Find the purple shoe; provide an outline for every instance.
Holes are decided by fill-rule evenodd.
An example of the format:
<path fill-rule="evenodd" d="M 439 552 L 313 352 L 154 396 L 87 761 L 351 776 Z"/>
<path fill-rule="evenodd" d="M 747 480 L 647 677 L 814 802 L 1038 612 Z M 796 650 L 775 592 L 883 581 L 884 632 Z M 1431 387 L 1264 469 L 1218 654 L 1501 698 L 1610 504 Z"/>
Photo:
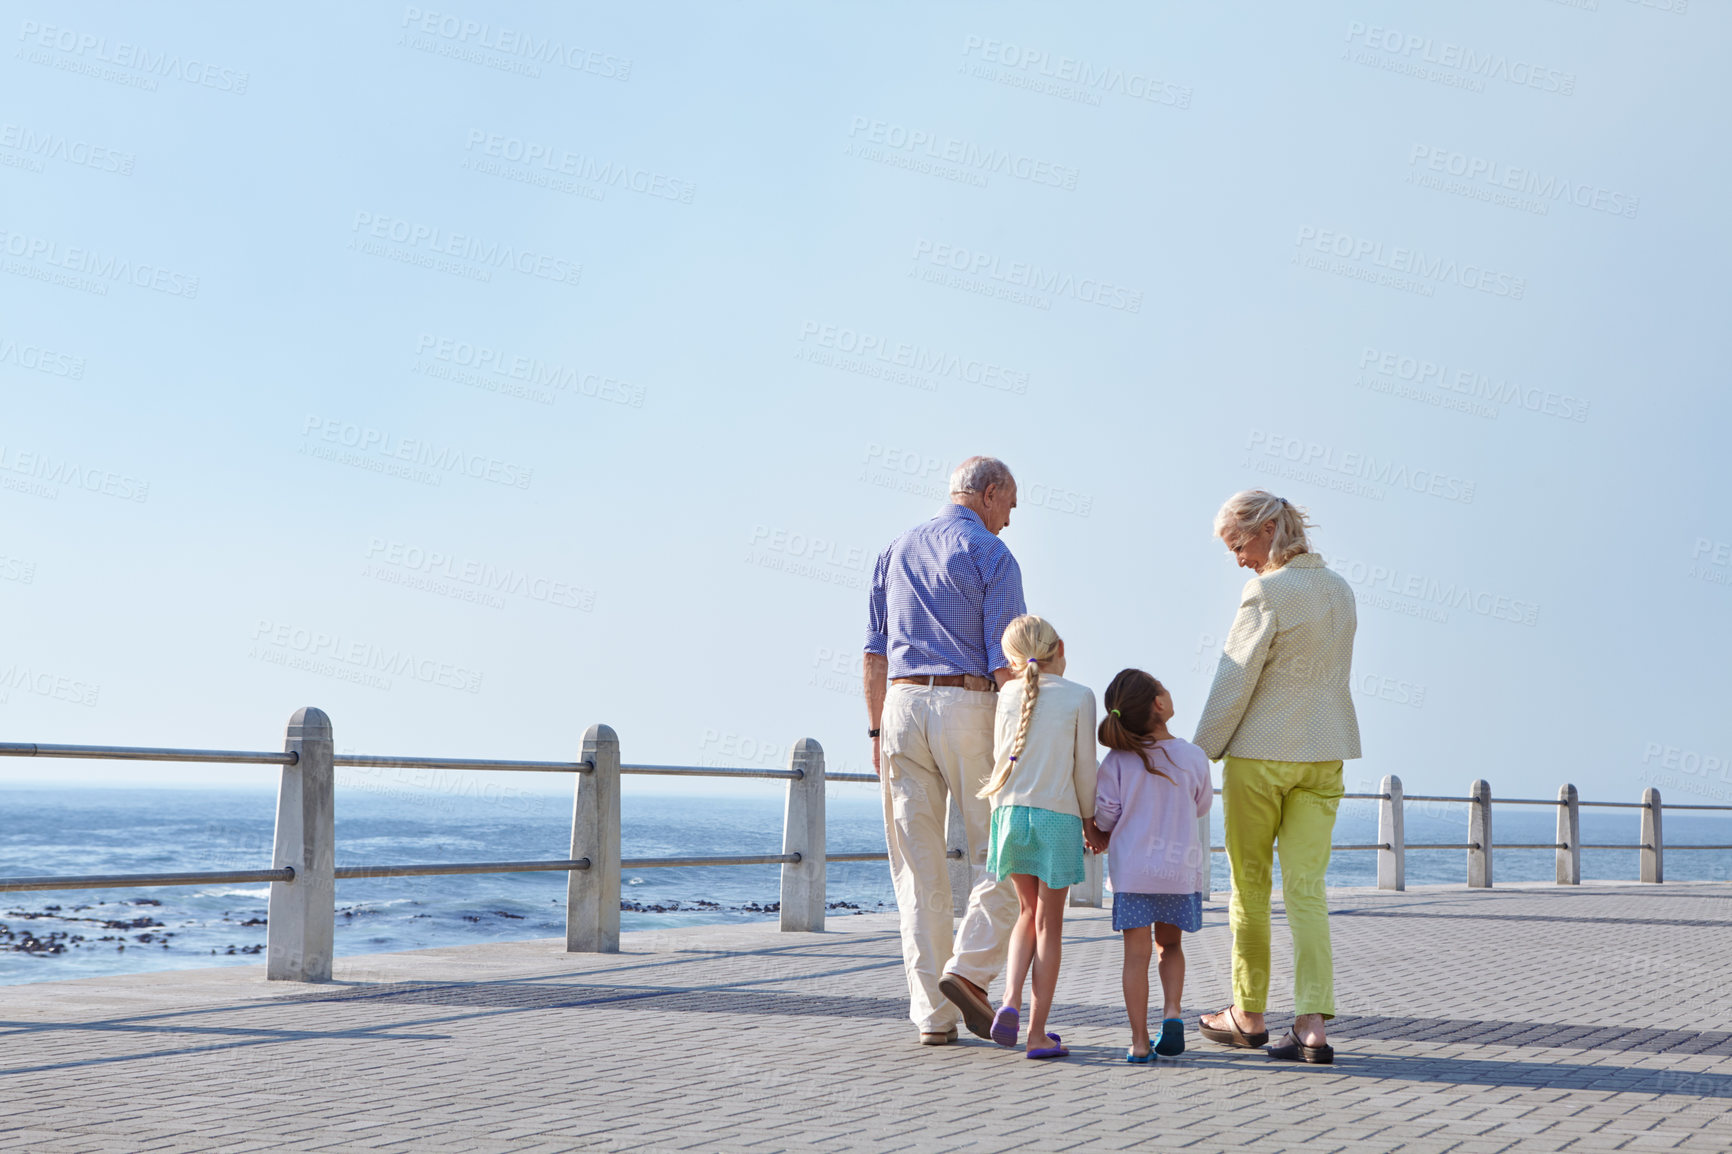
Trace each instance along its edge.
<path fill-rule="evenodd" d="M 1008 1005 L 1000 1008 L 995 1014 L 990 1031 L 991 1040 L 1004 1047 L 1016 1047 L 1019 1031 L 1019 1009 Z"/>
<path fill-rule="evenodd" d="M 1068 1056 L 1070 1052 L 1067 1047 L 1063 1046 L 1060 1035 L 1049 1031 L 1048 1036 L 1057 1044 L 1051 1047 L 1033 1048 L 1028 1049 L 1025 1053 L 1026 1058 L 1039 1060 L 1061 1058 Z"/>

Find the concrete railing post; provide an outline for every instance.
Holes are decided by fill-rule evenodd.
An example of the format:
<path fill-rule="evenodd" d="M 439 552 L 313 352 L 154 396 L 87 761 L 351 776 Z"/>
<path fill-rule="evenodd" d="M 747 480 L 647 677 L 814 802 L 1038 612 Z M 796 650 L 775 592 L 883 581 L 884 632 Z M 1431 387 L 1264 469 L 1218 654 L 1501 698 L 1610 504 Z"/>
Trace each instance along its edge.
<path fill-rule="evenodd" d="M 285 751 L 297 754 L 296 764 L 283 767 L 280 782 L 273 850 L 273 868 L 291 867 L 296 872 L 292 882 L 271 882 L 267 918 L 267 979 L 312 982 L 331 980 L 334 922 L 334 747 L 331 721 L 322 710 L 308 706 L 295 712 L 286 728 Z"/>
<path fill-rule="evenodd" d="M 951 889 L 953 916 L 962 917 L 965 913 L 973 879 L 971 851 L 965 821 L 957 797 L 951 796 L 946 824 L 947 871 Z"/>
<path fill-rule="evenodd" d="M 1492 843 L 1492 802 L 1490 784 L 1482 779 L 1474 781 L 1470 789 L 1469 842 L 1479 848 L 1467 850 L 1467 885 L 1471 888 L 1491 888 L 1493 883 Z"/>
<path fill-rule="evenodd" d="M 1084 847 L 1085 879 L 1082 884 L 1070 887 L 1067 904 L 1074 907 L 1100 908 L 1103 904 L 1104 896 L 1103 857 Z"/>
<path fill-rule="evenodd" d="M 1212 865 L 1213 859 L 1211 818 L 1214 811 L 1212 807 L 1210 813 L 1198 818 L 1198 843 L 1201 847 L 1203 858 L 1201 865 L 1202 878 L 1201 891 L 1206 901 L 1213 891 L 1213 878 Z"/>
<path fill-rule="evenodd" d="M 826 792 L 823 750 L 818 742 L 808 738 L 796 742 L 790 751 L 788 768 L 802 775 L 787 782 L 782 854 L 800 854 L 800 862 L 782 864 L 780 884 L 780 927 L 781 931 L 821 932 L 825 929 L 826 901 Z"/>
<path fill-rule="evenodd" d="M 1378 842 L 1385 847 L 1378 851 L 1377 866 L 1377 887 L 1384 890 L 1405 891 L 1405 843 L 1403 786 L 1398 776 L 1390 775 L 1383 778 L 1378 792 L 1384 795 L 1379 803 Z"/>
<path fill-rule="evenodd" d="M 1644 790 L 1641 826 L 1640 881 L 1647 883 L 1663 883 L 1663 847 L 1661 794 L 1657 789 L 1650 787 Z"/>
<path fill-rule="evenodd" d="M 570 855 L 573 860 L 587 858 L 590 868 L 568 872 L 566 947 L 567 952 L 619 952 L 620 914 L 620 847 L 619 742 L 610 726 L 598 724 L 587 729 L 579 760 L 590 763 L 593 768 L 576 776 Z"/>
<path fill-rule="evenodd" d="M 1556 830 L 1556 842 L 1563 847 L 1556 851 L 1556 883 L 1562 885 L 1580 885 L 1581 879 L 1580 822 L 1578 789 L 1572 783 L 1560 786 Z"/>

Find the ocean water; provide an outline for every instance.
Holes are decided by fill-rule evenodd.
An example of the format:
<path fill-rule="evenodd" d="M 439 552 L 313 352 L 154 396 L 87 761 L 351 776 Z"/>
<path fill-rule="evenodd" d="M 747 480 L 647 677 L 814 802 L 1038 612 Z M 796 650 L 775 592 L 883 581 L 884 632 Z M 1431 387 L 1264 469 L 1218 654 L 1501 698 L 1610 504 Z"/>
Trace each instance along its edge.
<path fill-rule="evenodd" d="M 269 866 L 275 799 L 270 790 L 11 789 L 0 790 L 0 876 L 257 869 Z M 257 963 L 266 941 L 267 884 L 0 894 L 0 984 L 210 965 Z M 570 798 L 544 795 L 418 796 L 409 791 L 340 789 L 336 833 L 339 865 L 560 858 L 569 852 Z M 335 943 L 339 955 L 563 935 L 564 875 L 539 873 L 339 881 Z M 627 858 L 780 852 L 781 799 L 762 792 L 737 799 L 628 795 L 622 801 L 622 852 Z M 626 930 L 775 918 L 779 866 L 735 866 L 623 871 L 621 925 Z M 1466 807 L 1413 804 L 1407 812 L 1408 884 L 1465 884 L 1465 853 L 1412 849 L 1417 843 L 1466 841 Z M 831 863 L 827 891 L 833 917 L 895 909 L 886 865 L 875 863 Z M 876 799 L 857 794 L 828 800 L 828 840 L 831 853 L 883 850 L 881 815 Z M 1550 809 L 1497 806 L 1493 836 L 1497 842 L 1552 842 L 1555 818 Z M 1672 813 L 1665 815 L 1666 843 L 1732 843 L 1732 816 Z M 1732 853 L 1668 849 L 1667 880 L 1732 880 Z M 1583 810 L 1584 842 L 1636 843 L 1638 811 Z M 1497 882 L 1552 880 L 1552 852 L 1502 850 L 1494 858 Z M 1584 879 L 1636 879 L 1638 854 L 1634 849 L 1583 851 Z M 1339 845 L 1375 842 L 1375 803 L 1346 802 L 1334 838 Z M 1336 853 L 1328 876 L 1331 886 L 1375 885 L 1375 853 Z M 1215 889 L 1226 889 L 1225 857 L 1215 854 Z"/>

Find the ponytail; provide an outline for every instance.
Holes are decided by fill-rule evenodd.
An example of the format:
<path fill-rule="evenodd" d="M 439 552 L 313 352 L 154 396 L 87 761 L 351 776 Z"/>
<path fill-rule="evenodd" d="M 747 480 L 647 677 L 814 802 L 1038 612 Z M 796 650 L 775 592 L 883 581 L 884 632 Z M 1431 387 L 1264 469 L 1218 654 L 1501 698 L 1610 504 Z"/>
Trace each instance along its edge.
<path fill-rule="evenodd" d="M 1260 572 L 1268 573 L 1280 568 L 1294 557 L 1312 550 L 1306 530 L 1317 526 L 1309 520 L 1307 510 L 1267 491 L 1258 489 L 1243 491 L 1228 499 L 1215 516 L 1215 534 L 1232 548 L 1234 539 L 1248 539 L 1270 522 L 1275 524 L 1268 560 Z"/>
<path fill-rule="evenodd" d="M 1171 757 L 1154 742 L 1156 698 L 1161 691 L 1159 681 L 1140 669 L 1125 669 L 1115 676 L 1104 695 L 1107 712 L 1098 729 L 1099 742 L 1110 749 L 1137 754 L 1148 773 L 1174 781 L 1173 777 L 1156 767 L 1150 755 L 1151 747 L 1172 765 Z"/>
<path fill-rule="evenodd" d="M 1017 729 L 1006 761 L 995 772 L 977 796 L 987 798 L 999 792 L 1007 783 L 1025 747 L 1039 691 L 1039 662 L 1050 659 L 1056 652 L 1060 639 L 1051 625 L 1039 617 L 1024 615 L 1014 620 L 1006 630 L 1002 640 L 1002 647 L 1011 662 L 1011 668 L 1020 674 L 1023 693 Z"/>

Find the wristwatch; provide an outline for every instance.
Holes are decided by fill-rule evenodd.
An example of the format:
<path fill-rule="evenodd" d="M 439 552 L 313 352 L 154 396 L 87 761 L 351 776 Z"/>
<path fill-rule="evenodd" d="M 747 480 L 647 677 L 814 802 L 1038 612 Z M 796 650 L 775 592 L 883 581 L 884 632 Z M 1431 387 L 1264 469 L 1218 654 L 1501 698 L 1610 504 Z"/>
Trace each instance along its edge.
<path fill-rule="evenodd" d="M 880 728 L 872 728 L 867 731 L 868 738 L 878 738 L 880 735 Z"/>

